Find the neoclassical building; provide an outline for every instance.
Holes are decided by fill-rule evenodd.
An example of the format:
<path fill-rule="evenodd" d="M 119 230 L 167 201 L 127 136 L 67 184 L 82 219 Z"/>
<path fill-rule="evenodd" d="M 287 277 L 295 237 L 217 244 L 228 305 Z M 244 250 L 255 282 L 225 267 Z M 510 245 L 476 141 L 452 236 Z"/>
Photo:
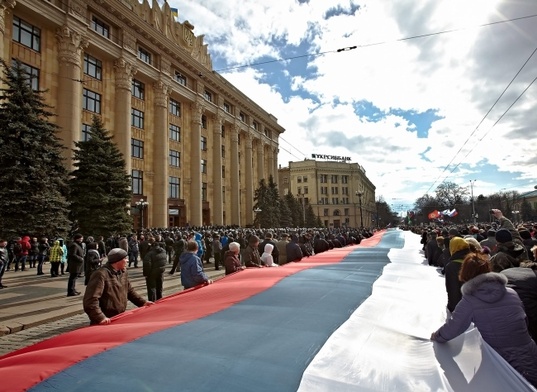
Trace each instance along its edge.
<path fill-rule="evenodd" d="M 376 218 L 375 187 L 367 177 L 364 169 L 358 164 L 340 160 L 327 160 L 314 158 L 295 162 L 289 162 L 289 166 L 278 170 L 278 184 L 281 196 L 291 192 L 299 201 L 311 204 L 314 212 L 320 219 L 324 226 L 329 228 L 348 227 L 372 227 Z"/>
<path fill-rule="evenodd" d="M 66 163 L 72 167 L 72 150 L 76 141 L 86 138 L 94 115 L 100 116 L 127 160 L 127 172 L 132 175 L 132 207 L 142 200 L 147 203 L 145 208 L 132 208 L 137 228 L 142 223 L 147 227 L 218 225 L 245 225 L 253 223 L 253 203 L 254 191 L 260 179 L 277 175 L 278 136 L 284 131 L 275 117 L 259 106 L 212 69 L 211 59 L 202 36 L 195 36 L 193 24 L 177 22 L 168 4 L 159 7 L 156 0 L 151 4 L 134 0 L 0 0 L 0 31 L 2 35 L 0 52 L 5 60 L 19 59 L 31 75 L 34 88 L 49 91 L 44 95 L 57 116 L 53 119 L 60 127 L 60 136 L 66 147 Z"/>

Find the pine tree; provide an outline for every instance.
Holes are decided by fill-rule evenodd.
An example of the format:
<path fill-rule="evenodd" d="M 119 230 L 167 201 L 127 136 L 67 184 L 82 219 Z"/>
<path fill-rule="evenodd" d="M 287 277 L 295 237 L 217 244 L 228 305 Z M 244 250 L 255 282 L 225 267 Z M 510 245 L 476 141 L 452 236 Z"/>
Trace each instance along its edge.
<path fill-rule="evenodd" d="M 94 116 L 89 133 L 89 139 L 75 143 L 77 148 L 74 153 L 76 169 L 71 173 L 72 177 L 70 183 L 71 218 L 77 223 L 79 231 L 87 235 L 100 235 L 107 236 L 111 234 L 131 232 L 132 228 L 132 219 L 128 212 L 128 205 L 131 200 L 130 177 L 125 171 L 125 161 L 123 156 L 102 123 L 100 117 Z"/>
<path fill-rule="evenodd" d="M 67 171 L 63 164 L 62 151 L 63 147 L 56 135 L 57 126 L 48 120 L 53 114 L 48 110 L 52 109 L 44 102 L 43 91 L 34 91 L 31 86 L 32 78 L 20 61 L 15 61 L 11 67 L 2 60 L 4 88 L 0 90 L 0 202 L 2 208 L 0 226 L 0 234 L 6 238 L 16 235 L 25 234 L 36 236 L 50 236 L 65 235 L 69 229 L 67 193 Z"/>

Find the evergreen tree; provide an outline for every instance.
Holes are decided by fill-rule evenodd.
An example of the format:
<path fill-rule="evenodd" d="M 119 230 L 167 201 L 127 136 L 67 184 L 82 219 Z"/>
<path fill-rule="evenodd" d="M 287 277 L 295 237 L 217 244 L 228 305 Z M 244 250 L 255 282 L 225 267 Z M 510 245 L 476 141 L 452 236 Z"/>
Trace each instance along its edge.
<path fill-rule="evenodd" d="M 102 123 L 100 117 L 94 116 L 87 141 L 76 142 L 75 159 L 75 170 L 71 173 L 72 177 L 70 183 L 71 218 L 76 222 L 80 231 L 86 235 L 100 235 L 107 236 L 111 234 L 130 232 L 132 228 L 132 218 L 128 213 L 129 209 L 128 205 L 131 200 L 130 177 L 125 171 L 125 161 L 123 156 Z"/>
<path fill-rule="evenodd" d="M 43 91 L 34 91 L 31 86 L 32 78 L 20 61 L 15 61 L 11 67 L 2 60 L 4 88 L 0 89 L 0 203 L 2 207 L 0 233 L 6 238 L 19 234 L 29 234 L 35 236 L 48 236 L 65 235 L 69 229 L 67 193 L 67 171 L 63 165 L 62 146 L 56 134 L 57 126 L 49 121 L 49 117 L 53 115 L 44 101 Z"/>
<path fill-rule="evenodd" d="M 259 186 L 255 191 L 254 202 L 255 200 L 254 210 L 261 210 L 255 215 L 254 225 L 257 227 L 267 228 L 280 227 L 280 198 L 276 183 L 274 181 L 272 175 L 270 175 L 268 185 L 263 178 L 259 181 Z"/>

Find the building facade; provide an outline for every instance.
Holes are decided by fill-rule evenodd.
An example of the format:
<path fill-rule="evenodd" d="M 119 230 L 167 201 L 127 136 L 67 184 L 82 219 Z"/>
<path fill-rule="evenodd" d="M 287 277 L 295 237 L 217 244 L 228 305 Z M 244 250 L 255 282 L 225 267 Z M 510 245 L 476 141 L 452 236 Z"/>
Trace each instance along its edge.
<path fill-rule="evenodd" d="M 278 183 L 281 196 L 291 192 L 298 200 L 311 205 L 315 214 L 319 217 L 325 227 L 370 227 L 375 225 L 377 215 L 375 199 L 375 187 L 367 177 L 364 169 L 357 163 L 352 163 L 337 161 L 323 161 L 312 159 L 296 162 L 289 162 L 289 167 L 278 169 Z"/>
<path fill-rule="evenodd" d="M 94 115 L 100 116 L 126 159 L 127 173 L 132 175 L 132 205 L 136 226 L 152 227 L 216 225 L 247 225 L 253 222 L 253 205 L 254 189 L 259 180 L 277 174 L 278 136 L 284 131 L 275 117 L 264 110 L 212 69 L 211 59 L 202 36 L 196 36 L 190 22 L 178 23 L 167 2 L 160 8 L 156 0 L 141 3 L 137 0 L 0 0 L 0 52 L 8 63 L 18 58 L 33 76 L 32 83 L 36 89 L 47 90 L 45 98 L 57 116 L 53 119 L 61 129 L 59 135 L 66 147 L 66 162 L 72 168 L 72 151 L 75 142 L 86 138 Z"/>

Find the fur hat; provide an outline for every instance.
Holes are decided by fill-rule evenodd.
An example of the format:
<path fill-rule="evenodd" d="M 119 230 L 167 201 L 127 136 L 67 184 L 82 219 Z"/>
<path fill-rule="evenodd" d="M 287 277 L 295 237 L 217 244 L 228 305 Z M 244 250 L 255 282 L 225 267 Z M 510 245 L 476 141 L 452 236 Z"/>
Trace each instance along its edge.
<path fill-rule="evenodd" d="M 498 230 L 495 235 L 496 241 L 499 243 L 504 243 L 512 241 L 513 239 L 511 232 L 507 229 L 503 228 L 503 229 Z"/>
<path fill-rule="evenodd" d="M 108 263 L 112 264 L 122 260 L 126 258 L 128 253 L 124 250 L 120 248 L 112 248 L 108 254 Z"/>

